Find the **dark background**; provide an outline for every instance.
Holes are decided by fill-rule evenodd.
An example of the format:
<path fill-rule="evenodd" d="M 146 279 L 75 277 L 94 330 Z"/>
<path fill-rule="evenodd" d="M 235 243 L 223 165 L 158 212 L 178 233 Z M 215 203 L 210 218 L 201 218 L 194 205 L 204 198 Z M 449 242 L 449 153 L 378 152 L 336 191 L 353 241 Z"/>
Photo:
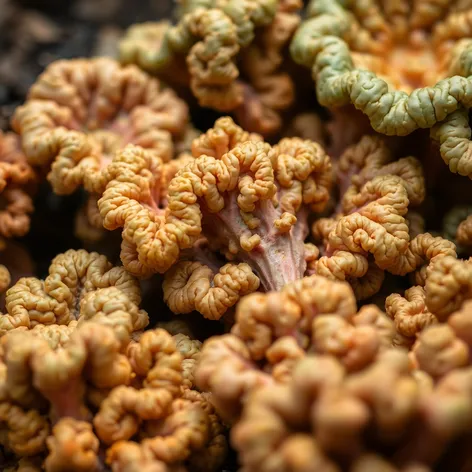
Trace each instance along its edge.
<path fill-rule="evenodd" d="M 151 21 L 172 17 L 173 0 L 0 0 L 0 102 L 2 122 L 0 126 L 5 127 L 10 105 L 22 100 L 29 87 L 45 66 L 56 59 L 95 55 L 114 54 L 117 40 L 129 25 L 136 22 Z"/>

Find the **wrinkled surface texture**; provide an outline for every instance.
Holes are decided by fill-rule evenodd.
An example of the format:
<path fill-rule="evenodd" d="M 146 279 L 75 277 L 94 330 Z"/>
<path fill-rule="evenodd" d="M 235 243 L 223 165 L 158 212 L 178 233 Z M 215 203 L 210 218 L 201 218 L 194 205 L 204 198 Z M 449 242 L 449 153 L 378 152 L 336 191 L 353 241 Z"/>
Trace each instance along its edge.
<path fill-rule="evenodd" d="M 326 0 L 311 0 L 307 10 L 309 17 L 298 30 L 291 44 L 291 52 L 295 61 L 311 69 L 320 103 L 325 106 L 335 108 L 350 104 L 367 115 L 373 128 L 382 134 L 404 136 L 420 128 L 431 128 L 431 136 L 440 143 L 442 156 L 451 171 L 471 177 L 471 150 L 468 111 L 471 106 L 472 90 L 469 79 L 472 65 L 470 16 L 472 9 L 469 1 L 412 1 L 386 2 L 374 0 L 359 2 L 346 2 Z"/>
<path fill-rule="evenodd" d="M 82 184 L 91 192 L 101 192 L 100 170 L 110 161 L 116 151 L 122 148 L 128 143 L 134 143 L 154 150 L 164 161 L 173 158 L 173 147 L 172 136 L 183 133 L 187 119 L 187 106 L 168 89 L 163 90 L 160 83 L 133 66 L 121 67 L 115 60 L 105 58 L 58 61 L 50 65 L 31 88 L 25 105 L 17 109 L 13 122 L 14 129 L 21 135 L 23 148 L 30 164 L 44 166 L 50 169 L 48 177 L 57 194 L 69 194 Z"/>
<path fill-rule="evenodd" d="M 472 0 L 133 0 L 20 1 L 0 0 L 0 471 L 15 472 L 467 472 L 472 468 L 472 152 L 469 112 L 472 105 Z"/>
<path fill-rule="evenodd" d="M 293 105 L 295 97 L 295 86 L 285 64 L 287 46 L 300 22 L 299 12 L 302 6 L 301 0 L 244 0 L 240 2 L 221 2 L 216 0 L 202 1 L 182 1 L 178 11 L 178 23 L 174 25 L 167 21 L 145 23 L 132 26 L 120 44 L 120 60 L 126 64 L 133 63 L 179 87 L 189 88 L 201 106 L 208 107 L 224 112 L 232 112 L 246 129 L 271 136 L 282 128 L 282 113 Z M 180 71 L 177 77 L 173 70 Z"/>

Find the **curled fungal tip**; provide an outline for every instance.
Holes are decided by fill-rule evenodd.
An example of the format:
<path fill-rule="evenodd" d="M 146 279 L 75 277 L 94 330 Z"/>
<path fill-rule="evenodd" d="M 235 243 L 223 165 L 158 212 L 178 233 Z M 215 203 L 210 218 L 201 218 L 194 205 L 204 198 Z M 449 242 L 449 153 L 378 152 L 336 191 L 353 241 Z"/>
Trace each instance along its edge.
<path fill-rule="evenodd" d="M 291 53 L 295 61 L 312 69 L 316 83 L 317 96 L 322 105 L 336 107 L 350 103 L 369 117 L 372 127 L 378 132 L 389 135 L 406 135 L 419 128 L 429 128 L 445 119 L 461 107 L 468 107 L 470 100 L 470 87 L 466 84 L 470 73 L 470 41 L 462 39 L 471 36 L 467 21 L 468 9 L 456 13 L 453 7 L 431 9 L 416 5 L 395 10 L 393 6 L 386 9 L 376 1 L 368 2 L 369 6 L 322 0 L 312 0 L 308 10 L 309 14 L 296 33 L 291 45 Z"/>
<path fill-rule="evenodd" d="M 173 138 L 177 138 L 184 132 L 188 119 L 188 106 L 169 89 L 164 89 L 158 80 L 149 76 L 133 65 L 123 66 L 109 58 L 58 60 L 47 68 L 31 88 L 26 103 L 16 110 L 12 125 L 21 137 L 22 146 L 30 163 L 49 169 L 49 179 L 55 192 L 59 194 L 70 194 L 83 184 L 89 192 L 100 193 L 103 189 L 102 171 L 110 161 L 115 153 L 130 143 L 153 149 L 164 161 L 173 158 Z"/>
<path fill-rule="evenodd" d="M 286 47 L 300 22 L 299 10 L 303 7 L 299 0 L 291 2 L 272 0 L 246 0 L 239 2 L 237 6 L 231 2 L 221 2 L 210 0 L 179 4 L 177 25 L 173 26 L 165 21 L 133 25 L 127 32 L 120 44 L 120 56 L 123 63 L 134 63 L 182 89 L 190 88 L 200 105 L 220 111 L 233 113 L 245 128 L 269 136 L 279 131 L 282 126 L 282 113 L 292 105 L 295 99 L 295 84 L 285 65 Z"/>
<path fill-rule="evenodd" d="M 430 325 L 438 322 L 437 317 L 426 308 L 426 296 L 424 288 L 420 286 L 415 286 L 405 291 L 404 297 L 398 294 L 392 294 L 387 297 L 385 304 L 386 313 L 394 320 L 398 331 L 403 335 L 409 337 L 413 337 L 420 332 L 426 327 Z"/>
<path fill-rule="evenodd" d="M 122 260 L 127 269 L 139 275 L 166 271 L 176 262 L 182 251 L 189 249 L 203 236 L 230 260 L 248 264 L 254 271 L 264 289 L 279 288 L 289 281 L 302 277 L 305 269 L 304 244 L 307 213 L 310 207 L 316 211 L 321 211 L 328 201 L 331 182 L 331 164 L 329 158 L 318 144 L 296 138 L 285 139 L 273 147 L 259 139 L 251 136 L 240 129 L 228 118 L 221 118 L 213 128 L 193 142 L 193 153 L 196 157 L 179 170 L 167 186 L 165 212 L 160 209 L 158 184 L 161 165 L 145 152 L 135 147 L 127 147 L 114 161 L 108 171 L 109 183 L 98 205 L 107 229 L 123 228 Z M 275 260 L 280 260 L 282 272 L 273 273 Z M 246 288 L 237 289 L 233 287 L 231 291 L 254 290 L 255 280 Z M 174 270 L 169 278 L 178 275 Z M 167 287 L 175 284 L 169 280 Z"/>
<path fill-rule="evenodd" d="M 241 297 L 256 290 L 259 286 L 259 279 L 252 271 L 250 266 L 244 263 L 238 264 L 225 264 L 215 275 L 211 268 L 198 262 L 182 261 L 173 266 L 166 274 L 163 286 L 164 298 L 170 309 L 175 313 L 189 313 L 195 310 L 201 313 L 207 319 L 218 319 L 226 312 L 228 308 L 234 306 Z"/>
<path fill-rule="evenodd" d="M 4 334 L 8 331 L 22 326 L 29 329 L 41 324 L 48 325 L 66 325 L 95 317 L 100 318 L 110 318 L 109 322 L 120 317 L 120 312 L 125 312 L 131 319 L 130 331 L 144 328 L 148 322 L 147 314 L 138 308 L 141 298 L 139 282 L 121 267 L 114 267 L 105 257 L 94 252 L 90 253 L 84 250 L 70 250 L 55 257 L 50 266 L 48 276 L 43 280 L 31 277 L 19 279 L 8 291 L 6 297 L 7 313 L 0 316 L 0 333 Z"/>
<path fill-rule="evenodd" d="M 385 350 L 390 348 L 397 333 L 392 321 L 382 312 L 374 306 L 366 306 L 357 313 L 356 300 L 350 287 L 346 282 L 332 281 L 321 276 L 313 275 L 287 285 L 280 292 L 258 293 L 250 294 L 241 299 L 236 308 L 235 322 L 229 334 L 213 337 L 205 342 L 195 372 L 195 381 L 200 388 L 212 392 L 212 400 L 219 413 L 230 421 L 237 420 L 249 395 L 261 388 L 290 382 L 297 361 L 307 356 L 308 351 L 336 357 L 347 372 L 361 371 L 376 360 Z"/>

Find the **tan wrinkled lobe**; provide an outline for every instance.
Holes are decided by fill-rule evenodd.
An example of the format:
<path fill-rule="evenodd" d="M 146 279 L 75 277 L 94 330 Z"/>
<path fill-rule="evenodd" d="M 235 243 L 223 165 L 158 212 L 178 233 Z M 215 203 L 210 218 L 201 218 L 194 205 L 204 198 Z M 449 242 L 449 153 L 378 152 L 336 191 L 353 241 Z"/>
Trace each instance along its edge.
<path fill-rule="evenodd" d="M 128 145 L 122 152 L 118 153 L 105 171 L 106 189 L 98 203 L 104 227 L 110 231 L 123 226 L 121 259 L 126 269 L 131 273 L 142 276 L 150 275 L 157 264 L 157 271 L 165 272 L 172 264 L 178 253 L 178 242 L 188 239 L 178 225 L 182 213 L 180 192 L 169 194 L 169 182 L 178 170 L 191 161 L 190 157 L 183 155 L 177 159 L 164 164 L 161 159 L 149 151 L 137 146 Z M 154 242 L 152 233 L 156 233 Z M 155 246 L 154 252 L 149 246 Z M 143 231 L 138 230 L 142 226 Z"/>
<path fill-rule="evenodd" d="M 149 77 L 134 66 L 122 67 L 112 59 L 102 58 L 57 61 L 50 65 L 31 88 L 27 102 L 16 110 L 12 125 L 20 135 L 24 151 L 30 163 L 50 169 L 48 178 L 57 194 L 70 194 L 83 184 L 88 192 L 99 193 L 104 189 L 101 173 L 116 152 L 130 142 L 151 149 L 162 159 L 167 161 L 173 157 L 173 137 L 183 133 L 187 122 L 187 106 L 168 89 L 163 89 L 157 80 Z"/>
<path fill-rule="evenodd" d="M 295 361 L 311 352 L 335 355 L 348 371 L 356 371 L 371 363 L 385 349 L 392 345 L 396 332 L 392 323 L 385 314 L 372 305 L 365 307 L 357 313 L 354 294 L 347 283 L 329 280 L 323 277 L 314 275 L 287 285 L 279 292 L 259 293 L 246 296 L 239 303 L 236 310 L 235 322 L 230 334 L 205 341 L 195 373 L 197 385 L 203 390 L 212 392 L 212 401 L 220 414 L 232 421 L 236 418 L 247 395 L 263 385 L 270 385 L 276 382 L 285 382 L 291 377 L 290 372 Z"/>
<path fill-rule="evenodd" d="M 420 205 L 425 198 L 425 184 L 421 165 L 418 160 L 411 156 L 394 161 L 393 156 L 382 136 L 367 136 L 361 137 L 359 142 L 347 148 L 339 158 L 338 169 L 338 178 L 342 189 L 341 194 L 343 198 L 343 208 L 347 211 L 355 204 L 353 200 L 355 196 L 367 182 L 377 176 L 386 175 L 395 175 L 403 179 L 411 205 Z"/>
<path fill-rule="evenodd" d="M 10 375 L 7 379 L 7 389 L 11 397 L 21 405 L 30 406 L 41 404 L 42 396 L 50 402 L 56 417 L 70 416 L 77 419 L 87 419 L 87 413 L 83 401 L 85 381 L 98 388 L 110 388 L 116 385 L 126 384 L 130 381 L 131 368 L 127 359 L 120 351 L 123 347 L 123 343 L 119 341 L 111 328 L 92 321 L 86 323 L 74 330 L 69 339 L 63 346 L 54 351 L 45 340 L 28 332 L 10 332 L 1 339 L 4 350 L 4 362 Z"/>
<path fill-rule="evenodd" d="M 455 369 L 470 365 L 469 353 L 472 340 L 472 320 L 471 301 L 465 301 L 459 310 L 450 315 L 446 322 L 429 327 L 418 334 L 417 340 L 412 350 L 412 355 L 419 368 L 423 370 L 434 377 L 441 377 Z"/>
<path fill-rule="evenodd" d="M 207 155 L 219 159 L 237 145 L 248 141 L 257 142 L 262 141 L 262 136 L 255 133 L 249 133 L 239 126 L 229 117 L 223 117 L 216 120 L 213 127 L 208 130 L 193 141 L 191 147 L 192 155 L 196 158 L 202 155 Z"/>
<path fill-rule="evenodd" d="M 112 390 L 102 403 L 99 411 L 94 419 L 94 424 L 98 437 L 107 444 L 122 440 L 130 439 L 138 431 L 141 421 L 162 418 L 180 391 L 180 386 L 182 382 L 182 358 L 176 350 L 175 343 L 167 332 L 161 329 L 144 332 L 138 342 L 131 343 L 126 350 L 128 358 L 135 374 L 143 378 L 141 382 L 143 388 L 139 389 L 122 385 Z"/>
<path fill-rule="evenodd" d="M 256 290 L 259 286 L 259 279 L 252 271 L 248 264 L 227 264 L 220 268 L 218 274 L 213 274 L 210 268 L 197 262 L 184 261 L 176 264 L 166 273 L 166 278 L 163 286 L 164 300 L 174 313 L 189 313 L 195 310 L 202 314 L 207 319 L 218 319 L 243 296 Z"/>
<path fill-rule="evenodd" d="M 217 1 L 187 2 L 179 8 L 178 23 L 173 27 L 166 21 L 133 25 L 127 32 L 120 44 L 120 58 L 125 64 L 134 63 L 174 84 L 178 88 L 190 88 L 200 105 L 225 112 L 233 112 L 243 127 L 267 136 L 279 131 L 282 125 L 281 113 L 294 104 L 295 88 L 292 78 L 285 68 L 286 48 L 300 21 L 299 11 L 303 4 L 298 0 L 291 1 L 265 0 L 244 0 L 236 4 Z"/>
<path fill-rule="evenodd" d="M 320 212 L 328 200 L 331 181 L 331 166 L 328 158 L 318 144 L 294 138 L 282 140 L 279 144 L 272 147 L 260 141 L 234 142 L 244 138 L 243 132 L 226 119 L 217 121 L 214 129 L 204 134 L 193 143 L 193 155 L 208 148 L 211 153 L 198 156 L 178 172 L 168 185 L 166 210 L 161 212 L 150 188 L 157 180 L 158 166 L 153 164 L 152 158 L 136 148 L 128 148 L 119 159 L 137 163 L 136 169 L 150 169 L 137 175 L 115 173 L 112 163 L 108 171 L 115 176 L 109 183 L 99 204 L 105 227 L 111 230 L 123 225 L 122 261 L 127 269 L 140 275 L 169 270 L 184 249 L 189 249 L 204 235 L 211 249 L 220 251 L 229 260 L 248 264 L 257 274 L 262 286 L 266 289 L 277 288 L 304 275 L 304 235 L 308 207 Z M 182 286 L 179 271 L 174 270 L 166 281 L 167 287 Z M 236 279 L 231 291 L 242 292 L 255 289 L 255 278 L 238 289 Z M 188 311 L 194 302 L 192 294 L 190 302 L 176 302 L 176 308 Z M 224 307 L 205 311 L 212 317 L 221 316 Z M 235 295 L 223 305 L 234 304 L 240 295 Z M 281 271 L 275 274 L 273 265 L 280 260 Z M 154 182 L 144 180 L 143 175 L 153 176 Z M 233 142 L 235 146 L 220 156 Z M 247 271 L 247 266 L 239 266 L 238 270 Z M 138 199 L 146 201 L 146 206 L 139 203 Z M 187 292 L 182 299 L 190 298 Z M 143 197 L 138 196 L 138 192 L 144 193 Z M 185 271 L 190 266 L 183 264 Z"/>
<path fill-rule="evenodd" d="M 71 250 L 59 255 L 53 260 L 49 269 L 49 274 L 44 281 L 33 278 L 21 278 L 7 293 L 6 302 L 7 314 L 0 316 L 0 334 L 21 326 L 32 328 L 38 324 L 49 325 L 55 324 L 66 325 L 76 320 L 87 319 L 96 315 L 106 317 L 114 312 L 128 312 L 132 319 L 131 331 L 144 328 L 148 323 L 147 314 L 138 309 L 141 297 L 138 281 L 120 267 L 113 267 L 106 257 L 93 252 L 89 253 L 84 250 Z"/>
<path fill-rule="evenodd" d="M 47 342 L 51 349 L 55 350 L 62 347 L 67 343 L 77 326 L 77 322 L 73 321 L 66 325 L 61 325 L 53 324 L 49 325 L 37 324 L 32 328 L 28 328 L 24 326 L 20 326 L 14 329 L 15 332 L 27 331 L 31 334 L 41 338 Z M 9 333 L 10 331 L 5 332 Z"/>
<path fill-rule="evenodd" d="M 402 178 L 392 175 L 376 176 L 364 185 L 359 193 L 352 196 L 352 205 L 348 215 L 341 218 L 329 235 L 328 246 L 332 250 L 345 250 L 362 254 L 371 253 L 376 263 L 381 269 L 388 270 L 393 273 L 403 275 L 416 269 L 422 264 L 424 259 L 433 258 L 436 252 L 429 248 L 434 239 L 427 234 L 417 236 L 410 243 L 408 225 L 404 217 L 407 213 L 409 201 L 407 190 Z M 455 246 L 447 241 L 441 241 L 445 248 L 438 248 L 437 252 L 449 250 L 449 254 L 454 253 Z M 424 253 L 428 250 L 434 253 L 429 257 Z"/>
<path fill-rule="evenodd" d="M 120 292 L 115 286 L 85 294 L 83 316 L 69 325 L 38 325 L 28 330 L 24 326 L 8 332 L 0 339 L 0 414 L 3 410 L 1 443 L 20 456 L 49 453 L 44 463 L 44 470 L 100 471 L 105 467 L 104 446 L 111 445 L 107 452 L 108 461 L 114 470 L 178 470 L 187 463 L 200 470 L 219 470 L 227 450 L 224 428 L 208 400 L 208 395 L 194 391 L 193 369 L 199 357 L 201 343 L 182 334 L 171 335 L 161 328 L 134 334 L 131 340 L 133 314 L 106 305 L 110 303 L 120 306 Z M 107 290 L 115 291 L 113 298 L 100 301 L 100 293 Z M 62 327 L 62 338 L 55 337 Z"/>
<path fill-rule="evenodd" d="M 2 436 L 1 442 L 2 446 L 12 451 L 19 456 L 31 456 L 42 452 L 45 448 L 45 442 L 49 432 L 49 425 L 47 419 L 34 409 L 24 409 L 3 399 L 0 405 L 1 437 Z"/>
<path fill-rule="evenodd" d="M 276 12 L 278 7 L 282 10 L 289 9 L 290 4 L 283 1 L 275 0 L 244 0 L 240 2 L 239 8 L 236 8 L 230 3 L 217 0 L 182 0 L 179 4 L 177 11 L 179 18 L 199 8 L 221 8 L 226 14 L 230 16 L 237 28 L 239 41 L 242 46 L 247 46 L 254 38 L 255 28 L 269 24 Z"/>
<path fill-rule="evenodd" d="M 242 100 L 241 88 L 236 82 L 239 72 L 233 60 L 240 50 L 236 26 L 224 12 L 218 9 L 198 9 L 186 14 L 176 26 L 168 30 L 166 38 L 171 48 L 182 53 L 188 52 L 186 62 L 190 76 L 190 86 L 200 105 L 224 111 L 228 111 L 239 105 Z"/>
<path fill-rule="evenodd" d="M 448 374 L 435 385 L 425 382 L 410 371 L 407 353 L 397 349 L 388 349 L 359 372 L 348 373 L 337 358 L 325 355 L 309 355 L 296 363 L 291 379 L 285 383 L 265 386 L 254 392 L 245 403 L 241 419 L 232 429 L 231 438 L 245 471 L 272 471 L 275 463 L 281 470 L 299 471 L 310 470 L 314 464 L 322 470 L 337 471 L 430 471 L 454 438 L 458 438 L 470 427 L 472 405 L 467 396 L 470 392 L 471 369 L 457 370 Z M 375 456 L 382 450 L 386 457 Z"/>
<path fill-rule="evenodd" d="M 425 288 L 426 296 L 426 304 L 429 310 L 437 316 L 441 322 L 449 315 L 460 308 L 465 300 L 471 299 L 472 264 L 472 260 L 459 260 L 451 256 L 447 256 L 438 260 L 433 264 L 426 280 Z"/>
<path fill-rule="evenodd" d="M 228 309 L 236 304 L 240 297 L 257 289 L 260 283 L 248 264 L 227 264 L 221 267 L 216 266 L 210 261 L 205 264 L 205 255 L 201 252 L 196 253 L 199 244 L 195 243 L 191 251 L 189 258 L 197 261 L 180 261 L 166 273 L 163 287 L 164 299 L 174 313 L 187 313 L 195 309 L 209 319 L 219 319 Z M 192 142 L 192 154 L 196 159 L 203 154 L 219 159 L 237 145 L 246 141 L 258 142 L 262 141 L 262 137 L 254 133 L 249 133 L 240 128 L 229 116 L 217 119 L 215 125 Z"/>
<path fill-rule="evenodd" d="M 292 441 L 305 439 L 302 443 L 306 449 L 303 459 L 321 455 L 319 450 L 351 452 L 355 450 L 360 439 L 358 436 L 370 417 L 375 421 L 375 404 L 368 408 L 356 394 L 355 388 L 350 390 L 344 369 L 335 359 L 328 356 L 312 356 L 298 363 L 291 382 L 273 387 L 270 393 L 268 388 L 261 389 L 252 396 L 245 408 L 242 420 L 232 429 L 232 440 L 239 453 L 242 464 L 249 470 L 268 470 L 271 461 L 276 457 L 280 466 L 294 470 L 303 470 L 303 467 L 291 469 L 290 465 L 294 463 L 298 448 L 290 447 Z M 372 380 L 364 375 L 378 376 L 374 366 L 364 373 L 354 374 L 352 380 L 370 384 Z M 397 369 L 391 371 L 393 385 L 406 374 L 387 358 L 384 363 Z M 385 390 L 385 382 L 383 386 L 377 385 L 377 389 Z M 346 381 L 344 392 L 340 389 Z M 301 466 L 310 464 L 302 462 Z"/>
<path fill-rule="evenodd" d="M 201 356 L 195 371 L 195 378 L 197 386 L 204 391 L 208 391 L 212 393 L 211 401 L 221 416 L 226 421 L 233 421 L 239 417 L 241 408 L 241 399 L 259 386 L 273 383 L 273 377 L 259 368 L 252 360 L 248 349 L 243 340 L 232 334 L 212 337 L 204 343 Z"/>
<path fill-rule="evenodd" d="M 51 338 L 43 333 L 48 331 L 49 325 L 39 331 L 36 327 L 30 330 L 18 329 L 6 333 L 0 340 L 0 404 L 2 432 L 2 445 L 19 456 L 32 456 L 45 453 L 47 444 L 51 449 L 52 455 L 46 470 L 62 470 L 64 466 L 65 454 L 69 460 L 70 448 L 66 452 L 59 450 L 67 445 L 60 441 L 66 441 L 71 422 L 89 419 L 90 414 L 84 402 L 84 393 L 87 385 L 107 389 L 115 385 L 129 382 L 131 371 L 129 363 L 120 352 L 125 345 L 116 338 L 112 328 L 93 322 L 86 322 L 65 335 L 61 342 L 51 342 Z M 80 455 L 80 446 L 75 457 L 76 462 L 74 470 L 88 470 L 91 459 Z M 55 440 L 49 437 L 51 425 L 62 419 L 66 417 L 66 424 L 56 424 L 57 429 L 51 434 L 58 435 Z M 89 446 L 98 454 L 98 439 Z M 80 427 L 76 432 L 82 430 L 86 436 L 88 426 Z M 84 448 L 88 442 L 84 436 Z M 74 434 L 74 443 L 77 438 Z"/>
<path fill-rule="evenodd" d="M 405 291 L 404 297 L 398 294 L 392 294 L 387 297 L 385 306 L 386 312 L 395 322 L 395 326 L 400 333 L 405 336 L 410 337 L 414 336 L 428 326 L 437 323 L 438 321 L 435 315 L 430 313 L 426 305 L 426 296 L 424 288 L 420 286 L 415 286 Z"/>
<path fill-rule="evenodd" d="M 45 470 L 49 472 L 61 471 L 66 469 L 75 472 L 92 472 L 100 470 L 100 463 L 98 458 L 99 442 L 92 430 L 91 424 L 83 421 L 78 421 L 71 418 L 63 418 L 53 427 L 52 434 L 47 440 L 47 445 L 50 452 L 45 462 Z"/>
<path fill-rule="evenodd" d="M 385 270 L 396 275 L 405 275 L 414 271 L 417 284 L 424 285 L 429 268 L 436 259 L 446 256 L 456 256 L 456 246 L 450 241 L 421 232 L 422 221 L 411 208 L 421 204 L 425 196 L 425 182 L 420 162 L 411 156 L 395 161 L 382 138 L 375 136 L 364 136 L 358 143 L 346 149 L 337 163 L 337 174 L 340 199 L 333 216 L 315 221 L 311 229 L 316 241 L 325 247 L 320 258 L 309 263 L 308 274 L 316 273 L 333 279 L 350 281 L 358 299 L 368 298 L 378 292 L 383 282 Z"/>
<path fill-rule="evenodd" d="M 216 471 L 221 465 L 222 459 L 226 455 L 228 447 L 225 435 L 226 430 L 211 403 L 211 395 L 187 389 L 183 392 L 183 398 L 197 403 L 207 416 L 208 420 L 208 439 L 206 444 L 203 449 L 193 452 L 187 461 L 195 470 L 209 470 Z"/>
<path fill-rule="evenodd" d="M 205 396 L 194 390 L 185 389 L 181 398 L 174 400 L 164 419 L 156 421 L 148 421 L 144 424 L 141 443 L 126 441 L 118 441 L 107 451 L 107 460 L 114 472 L 143 470 L 156 471 L 164 470 L 181 471 L 189 470 L 183 464 L 187 466 L 192 470 L 203 470 L 214 471 L 219 470 L 226 453 L 227 447 L 222 425 Z"/>
<path fill-rule="evenodd" d="M 290 74 L 284 68 L 285 50 L 301 20 L 299 13 L 303 5 L 300 0 L 289 1 L 277 1 L 278 8 L 270 24 L 259 29 L 256 39 L 248 47 L 241 50 L 240 68 L 245 81 L 242 85 L 244 101 L 235 111 L 235 116 L 244 128 L 259 132 L 265 136 L 270 136 L 282 129 L 282 113 L 289 108 L 295 100 L 295 84 Z"/>
<path fill-rule="evenodd" d="M 182 357 L 182 378 L 183 376 L 182 385 L 186 388 L 191 389 L 195 389 L 195 381 L 194 379 L 195 367 L 200 357 L 202 344 L 199 340 L 192 339 L 187 335 L 183 333 L 173 334 L 173 339 L 176 345 L 178 351 Z"/>
<path fill-rule="evenodd" d="M 13 133 L 3 133 L 0 129 L 0 197 L 2 204 L 2 208 L 0 212 L 0 249 L 5 249 L 6 239 L 23 236 L 30 230 L 30 216 L 33 211 L 33 202 L 31 197 L 32 185 L 37 181 L 37 177 L 33 169 L 28 163 L 22 150 L 19 137 Z"/>
<path fill-rule="evenodd" d="M 122 464 L 126 464 L 131 456 L 134 461 L 141 461 L 145 464 L 149 462 L 160 461 L 170 465 L 184 461 L 196 450 L 203 448 L 208 438 L 208 418 L 198 404 L 182 399 L 177 399 L 173 403 L 168 415 L 157 427 L 153 436 L 142 440 L 141 444 L 122 441 L 114 443 L 107 453 L 107 462 L 111 464 L 114 471 L 122 471 Z"/>

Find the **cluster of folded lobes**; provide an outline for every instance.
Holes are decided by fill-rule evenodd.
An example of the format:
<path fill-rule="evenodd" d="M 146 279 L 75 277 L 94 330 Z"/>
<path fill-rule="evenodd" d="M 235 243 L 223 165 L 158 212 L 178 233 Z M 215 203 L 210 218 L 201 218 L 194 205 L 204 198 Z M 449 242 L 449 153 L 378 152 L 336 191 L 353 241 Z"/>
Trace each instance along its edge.
<path fill-rule="evenodd" d="M 209 472 L 222 470 L 231 443 L 243 472 L 428 472 L 460 469 L 471 460 L 465 449 L 472 431 L 472 208 L 465 191 L 456 198 L 441 193 L 451 176 L 435 151 L 455 174 L 472 179 L 472 154 L 469 110 L 472 106 L 472 2 L 468 0 L 310 0 L 305 8 L 300 0 L 179 0 L 175 20 L 132 25 L 120 42 L 119 60 L 104 58 L 60 60 L 49 65 L 32 86 L 25 102 L 14 111 L 9 132 L 0 132 L 0 385 L 0 440 L 8 470 L 60 472 Z M 119 240 L 116 259 L 83 249 L 71 249 L 53 258 L 46 277 L 33 277 L 32 263 L 11 240 L 29 232 L 34 199 L 44 179 L 57 196 L 81 193 L 85 202 L 76 216 L 76 234 L 83 242 L 112 247 Z M 309 71 L 319 104 L 329 113 L 329 119 L 300 103 L 307 92 L 297 79 Z M 196 107 L 212 108 L 219 116 L 210 129 L 196 130 L 189 117 Z M 188 317 L 163 322 L 161 298 L 173 314 Z M 445 213 L 443 225 L 431 224 L 435 210 Z M 203 335 L 208 324 L 219 335 Z M 148 297 L 149 314 L 140 304 Z M 427 150 L 420 148 L 426 130 Z"/>

